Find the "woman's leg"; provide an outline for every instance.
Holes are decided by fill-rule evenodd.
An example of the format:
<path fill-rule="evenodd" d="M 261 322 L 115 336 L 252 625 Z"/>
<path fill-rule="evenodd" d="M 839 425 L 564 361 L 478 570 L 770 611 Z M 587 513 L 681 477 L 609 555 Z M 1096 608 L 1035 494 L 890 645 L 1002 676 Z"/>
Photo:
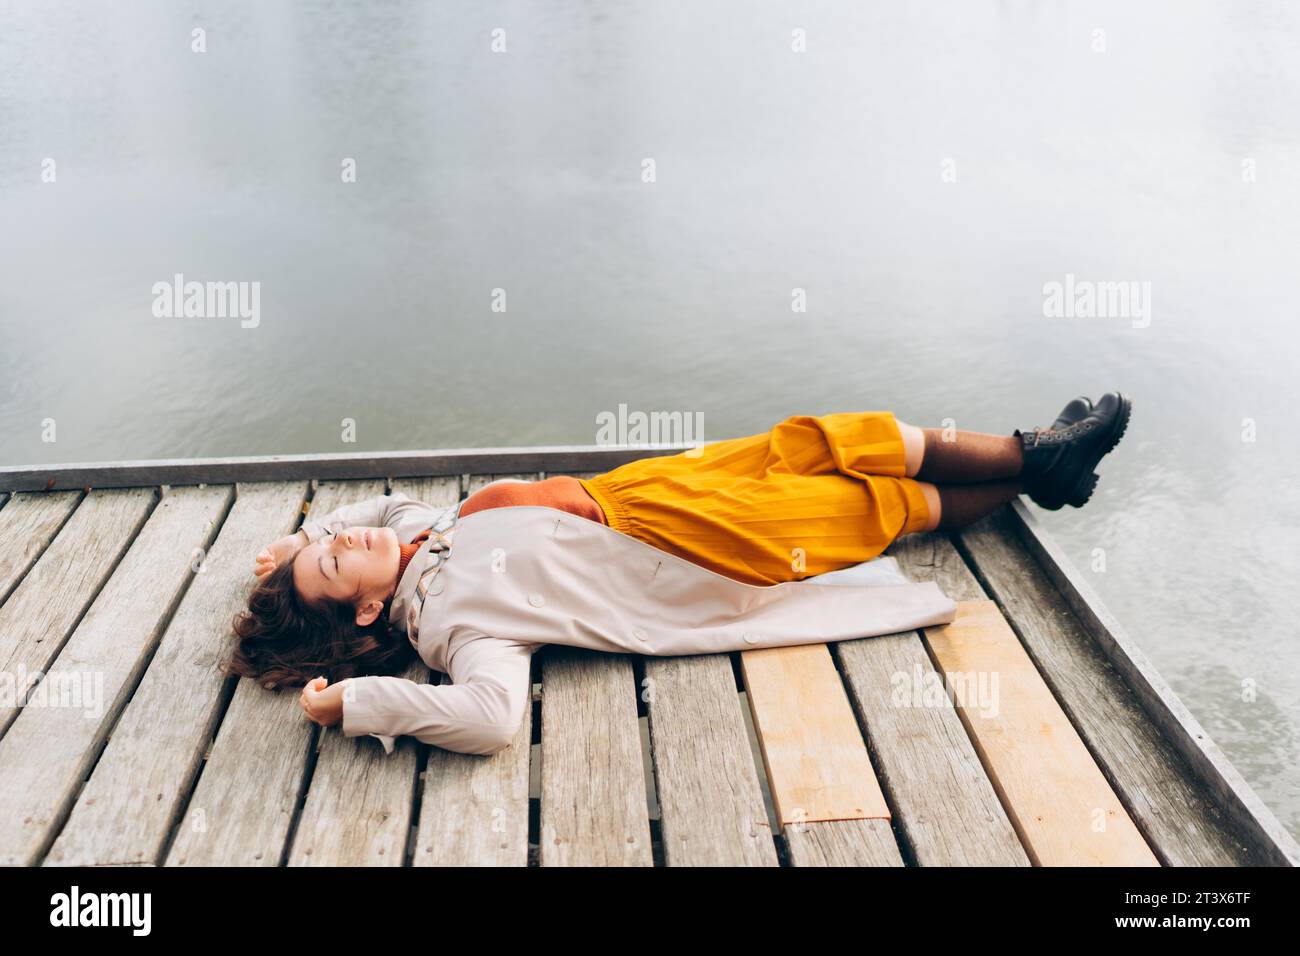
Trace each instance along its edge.
<path fill-rule="evenodd" d="M 741 581 L 763 585 L 802 578 L 875 558 L 902 534 L 960 526 L 987 513 L 1015 494 L 1017 482 L 998 481 L 953 486 L 910 477 L 913 451 L 924 453 L 924 431 L 909 436 L 888 411 L 792 417 L 763 434 L 706 445 L 699 456 L 677 455 L 640 459 L 581 483 L 602 507 L 611 528 Z"/>
<path fill-rule="evenodd" d="M 1023 464 L 1020 438 L 1014 435 L 999 435 L 982 432 L 918 427 L 898 421 L 906 452 L 906 476 L 933 483 L 981 482 L 1015 477 L 1020 474 Z"/>
<path fill-rule="evenodd" d="M 923 530 L 932 515 L 921 483 L 905 476 L 904 442 L 890 411 L 869 411 L 818 416 L 793 416 L 763 434 L 707 444 L 695 458 L 683 454 L 636 460 L 581 483 L 602 508 L 611 528 L 746 583 L 767 584 L 799 579 L 872 559 L 901 534 Z"/>
<path fill-rule="evenodd" d="M 941 519 L 942 511 L 942 502 L 938 487 L 930 482 L 918 482 L 924 495 L 929 511 L 929 519 L 925 527 L 920 530 L 929 531 L 936 530 Z"/>
<path fill-rule="evenodd" d="M 929 519 L 923 531 L 948 530 L 963 527 L 979 520 L 1022 493 L 1023 485 L 1019 479 L 1014 478 L 1003 480 L 957 484 L 937 485 L 927 482 L 918 482 L 929 506 Z"/>

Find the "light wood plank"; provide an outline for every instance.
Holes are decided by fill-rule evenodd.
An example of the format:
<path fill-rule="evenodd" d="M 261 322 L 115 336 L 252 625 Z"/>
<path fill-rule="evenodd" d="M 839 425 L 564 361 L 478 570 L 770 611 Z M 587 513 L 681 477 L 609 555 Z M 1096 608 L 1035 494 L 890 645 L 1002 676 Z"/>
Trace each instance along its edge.
<path fill-rule="evenodd" d="M 874 773 L 862 736 L 826 643 L 741 652 L 741 669 L 790 866 L 900 866 L 904 863 L 889 820 L 891 815 Z"/>
<path fill-rule="evenodd" d="M 637 689 L 646 705 L 664 859 L 668 866 L 778 866 L 779 860 L 754 756 L 729 654 L 678 656 L 642 656 L 644 676 Z"/>
<path fill-rule="evenodd" d="M 97 595 L 158 500 L 158 492 L 151 488 L 129 489 L 89 493 L 0 610 L 0 673 L 6 676 L 6 696 L 0 700 L 0 734 L 4 733 L 17 715 L 23 696 L 56 657 L 75 624 Z"/>
<path fill-rule="evenodd" d="M 81 500 L 82 494 L 78 492 L 45 493 L 41 492 L 0 496 L 8 499 L 0 510 L 0 605 L 4 602 L 47 547 Z"/>
<path fill-rule="evenodd" d="M 184 817 L 166 857 L 166 865 L 277 865 L 281 860 L 296 813 L 299 793 L 306 786 L 310 755 L 320 728 L 305 717 L 299 704 L 300 687 L 269 690 L 243 678 L 238 683 Z M 384 482 L 323 482 L 314 493 L 309 513 L 317 520 L 339 506 L 385 493 Z"/>
<path fill-rule="evenodd" d="M 1051 688 L 1161 862 L 1173 866 L 1282 865 L 1286 855 L 1268 852 L 1269 840 L 1246 832 L 1232 819 L 1231 796 L 1205 783 L 1218 775 L 1193 772 L 1173 740 L 1164 732 L 1162 718 L 1173 718 L 1159 701 L 1151 703 L 1158 716 L 1154 718 L 1121 669 L 1117 670 L 1089 629 L 1064 603 L 1057 586 L 1017 534 L 1015 511 L 1006 509 L 960 531 L 960 543 Z M 1042 556 L 1072 574 L 1078 574 L 1062 553 Z"/>
<path fill-rule="evenodd" d="M 992 600 L 959 601 L 957 616 L 953 623 L 923 629 L 933 660 L 943 673 L 963 721 L 1032 861 L 1039 866 L 1156 866 L 1160 865 Z"/>
<path fill-rule="evenodd" d="M 741 669 L 780 825 L 836 820 L 890 819 L 890 812 L 874 773 L 865 744 L 826 643 L 745 651 L 740 654 Z"/>
<path fill-rule="evenodd" d="M 169 625 L 71 813 L 45 861 L 47 865 L 159 864 L 170 834 L 186 803 L 232 684 L 217 668 L 233 646 L 232 617 L 245 606 L 253 582 L 252 557 L 266 543 L 294 529 L 308 486 L 297 482 L 236 486 L 236 499 Z M 209 820 L 197 814 L 188 824 L 201 832 Z"/>
<path fill-rule="evenodd" d="M 174 489 L 164 496 L 35 691 L 37 696 L 23 709 L 0 744 L 0 863 L 34 865 L 64 820 L 94 758 L 140 676 L 174 608 L 193 577 L 229 505 L 234 490 L 228 487 Z"/>

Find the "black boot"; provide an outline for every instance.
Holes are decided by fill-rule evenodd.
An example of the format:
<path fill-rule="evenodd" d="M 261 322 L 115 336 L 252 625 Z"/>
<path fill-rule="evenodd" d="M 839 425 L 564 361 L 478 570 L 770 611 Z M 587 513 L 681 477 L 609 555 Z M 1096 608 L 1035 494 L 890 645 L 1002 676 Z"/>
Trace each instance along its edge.
<path fill-rule="evenodd" d="M 1021 439 L 1024 463 L 1020 477 L 1030 498 L 1046 510 L 1058 510 L 1066 504 L 1080 508 L 1088 501 L 1099 478 L 1093 470 L 1102 457 L 1115 447 L 1126 429 L 1131 412 L 1131 399 L 1118 392 L 1108 392 L 1094 405 L 1084 411 L 1078 398 L 1070 404 L 1050 429 L 1035 428 L 1028 432 L 1016 429 L 1014 434 Z"/>
<path fill-rule="evenodd" d="M 1085 396 L 1079 396 L 1067 404 L 1050 428 L 1056 430 L 1062 429 L 1082 419 L 1093 407 L 1091 400 Z"/>

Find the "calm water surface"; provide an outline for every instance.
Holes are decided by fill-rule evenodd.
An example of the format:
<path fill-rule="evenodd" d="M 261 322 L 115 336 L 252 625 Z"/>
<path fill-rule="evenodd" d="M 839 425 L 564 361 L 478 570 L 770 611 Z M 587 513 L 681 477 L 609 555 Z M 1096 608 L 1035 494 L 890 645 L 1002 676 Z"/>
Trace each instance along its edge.
<path fill-rule="evenodd" d="M 1237 767 L 1294 832 L 1300 831 L 1300 646 L 1295 619 L 1299 515 L 1297 260 L 1300 228 L 1300 7 L 1283 3 L 1018 4 L 568 3 L 535 8 L 496 4 L 72 3 L 3 1 L 0 16 L 0 428 L 4 464 L 595 441 L 596 414 L 619 407 L 702 413 L 708 439 L 755 433 L 792 414 L 886 407 L 908 422 L 1000 432 L 1049 422 L 1071 396 L 1121 388 L 1135 396 L 1134 419 L 1087 508 L 1039 515 Z M 260 282 L 260 321 L 155 318 L 152 285 L 179 273 L 190 279 Z M 1151 318 L 1045 319 L 1043 284 L 1065 278 L 1151 282 Z M 207 53 L 191 53 L 192 28 L 206 29 Z M 490 31 L 505 28 L 506 53 L 491 52 Z M 807 52 L 791 52 L 793 29 L 806 30 Z M 340 181 L 344 158 L 356 160 L 356 183 Z M 807 312 L 791 311 L 794 288 L 806 290 Z M 356 421 L 356 443 L 341 441 L 343 420 Z M 56 182 L 41 183 L 44 159 L 55 160 Z M 493 311 L 493 289 L 506 289 L 506 312 Z M 55 420 L 57 442 L 42 441 L 43 420 Z M 643 159 L 655 160 L 655 182 L 642 182 Z"/>

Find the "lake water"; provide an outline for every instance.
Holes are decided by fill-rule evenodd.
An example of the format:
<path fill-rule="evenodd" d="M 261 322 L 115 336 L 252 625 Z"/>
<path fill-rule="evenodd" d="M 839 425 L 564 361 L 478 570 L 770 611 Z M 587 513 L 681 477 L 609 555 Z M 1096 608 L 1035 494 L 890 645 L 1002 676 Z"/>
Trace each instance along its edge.
<path fill-rule="evenodd" d="M 533 9 L 512 4 L 57 3 L 4 1 L 0 19 L 0 434 L 5 464 L 470 446 L 593 443 L 598 415 L 619 407 L 701 415 L 708 440 L 755 433 L 790 415 L 885 407 L 907 422 L 999 432 L 1049 423 L 1068 398 L 1120 388 L 1134 395 L 1134 418 L 1087 508 L 1037 513 L 1214 738 L 1292 832 L 1300 832 L 1300 652 L 1295 621 L 1300 520 L 1297 259 L 1300 231 L 1300 7 L 1284 3 L 1031 4 L 557 3 Z M 154 283 L 187 280 L 259 283 L 258 319 L 156 317 Z M 1150 283 L 1147 315 L 1046 317 L 1044 284 L 1075 281 Z"/>

